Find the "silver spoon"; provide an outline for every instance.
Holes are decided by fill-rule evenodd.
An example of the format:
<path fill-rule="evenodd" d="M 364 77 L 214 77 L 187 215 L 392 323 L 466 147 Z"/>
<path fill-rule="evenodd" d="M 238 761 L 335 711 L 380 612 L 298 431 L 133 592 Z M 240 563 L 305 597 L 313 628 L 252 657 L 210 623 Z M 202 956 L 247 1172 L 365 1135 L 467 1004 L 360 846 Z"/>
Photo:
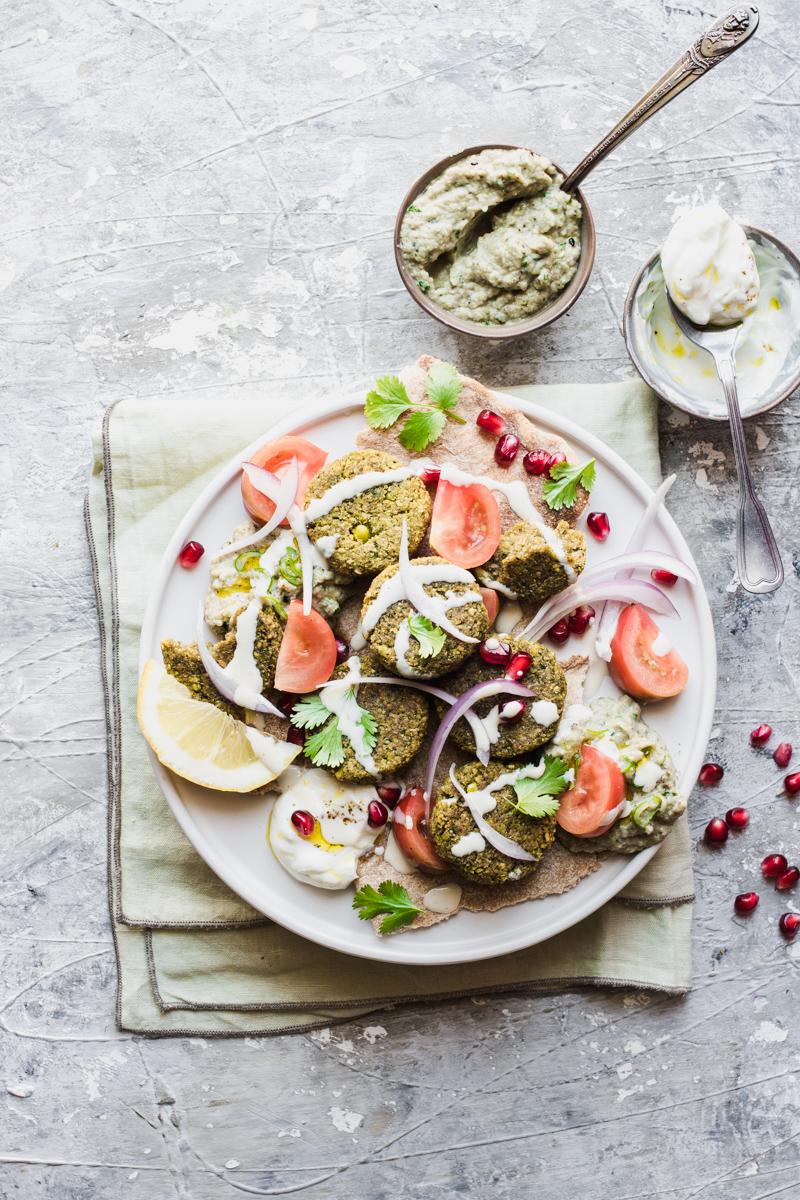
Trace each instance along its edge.
<path fill-rule="evenodd" d="M 767 593 L 777 590 L 784 581 L 783 564 L 768 516 L 756 492 L 750 469 L 736 382 L 735 348 L 742 326 L 741 322 L 727 326 L 696 326 L 680 311 L 668 293 L 668 301 L 675 322 L 688 340 L 711 354 L 723 389 L 728 411 L 739 485 L 739 499 L 737 523 L 737 571 L 742 587 L 752 593 Z"/>

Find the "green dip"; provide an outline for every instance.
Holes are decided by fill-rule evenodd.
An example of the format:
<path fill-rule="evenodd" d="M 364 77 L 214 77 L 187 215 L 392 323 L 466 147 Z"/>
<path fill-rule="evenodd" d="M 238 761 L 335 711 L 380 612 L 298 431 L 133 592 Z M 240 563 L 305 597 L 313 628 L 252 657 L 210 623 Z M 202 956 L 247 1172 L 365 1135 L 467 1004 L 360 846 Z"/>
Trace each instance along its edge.
<path fill-rule="evenodd" d="M 435 303 L 464 319 L 488 325 L 518 321 L 537 313 L 562 292 L 574 275 L 580 256 L 581 203 L 560 189 L 563 178 L 551 162 L 527 149 L 488 149 L 455 162 L 430 182 L 409 207 L 400 228 L 401 255 L 420 289 Z"/>

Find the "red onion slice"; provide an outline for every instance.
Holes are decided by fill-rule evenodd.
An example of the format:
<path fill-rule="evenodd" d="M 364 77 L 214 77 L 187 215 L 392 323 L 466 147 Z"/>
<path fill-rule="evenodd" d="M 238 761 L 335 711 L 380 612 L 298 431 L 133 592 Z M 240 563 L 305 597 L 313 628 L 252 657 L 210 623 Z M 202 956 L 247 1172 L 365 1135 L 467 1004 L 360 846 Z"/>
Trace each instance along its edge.
<path fill-rule="evenodd" d="M 620 580 L 630 577 L 636 570 L 650 570 L 654 568 L 663 567 L 694 585 L 698 584 L 696 572 L 681 560 L 674 556 L 653 551 L 640 551 L 633 553 L 626 553 L 604 561 L 583 572 L 577 582 L 549 599 L 537 612 L 535 619 L 544 621 L 551 611 L 563 601 L 575 599 L 574 608 L 581 602 L 579 598 L 588 587 L 611 575 Z"/>
<path fill-rule="evenodd" d="M 570 589 L 558 595 L 559 603 L 552 605 L 546 613 L 536 615 L 519 636 L 537 642 L 560 618 L 569 614 L 579 605 L 604 600 L 614 600 L 626 603 L 638 603 L 663 616 L 678 616 L 676 606 L 655 584 L 640 579 L 615 580 L 599 581 L 567 596 Z"/>
<path fill-rule="evenodd" d="M 455 705 L 457 697 L 442 689 L 410 678 L 388 677 L 360 677 L 357 683 L 387 684 L 385 685 L 407 687 L 432 695 L 449 705 Z M 475 712 L 469 711 L 464 715 L 472 731 L 476 746 L 476 756 L 483 765 L 487 764 L 490 758 L 491 744 L 486 729 L 482 720 Z"/>
<path fill-rule="evenodd" d="M 521 683 L 502 678 L 474 685 L 462 694 L 452 706 L 441 722 L 432 741 L 429 757 L 425 785 L 426 812 L 429 813 L 433 782 L 437 765 L 449 733 L 460 718 L 466 715 L 479 700 L 498 694 L 531 697 L 533 692 Z"/>
<path fill-rule="evenodd" d="M 217 553 L 211 561 L 216 561 L 247 548 L 263 540 L 287 517 L 296 495 L 299 479 L 299 472 L 296 458 L 292 459 L 284 476 L 280 478 L 265 469 L 250 463 L 243 464 L 243 469 L 255 488 L 275 502 L 275 510 L 268 522 L 257 530 Z"/>
<path fill-rule="evenodd" d="M 281 509 L 286 508 L 278 520 L 288 519 L 290 527 L 296 538 L 300 557 L 302 580 L 302 599 L 304 615 L 309 615 L 312 605 L 313 577 L 313 558 L 311 542 L 307 534 L 304 515 L 299 506 L 295 503 L 299 476 L 297 460 L 292 458 L 290 466 L 283 478 L 279 480 L 277 476 L 266 470 L 249 463 L 243 464 L 243 469 L 255 488 L 270 499 L 276 504 L 276 511 L 268 524 L 275 520 L 278 509 L 279 496 Z M 291 495 L 287 504 L 286 499 L 290 491 Z M 284 483 L 290 479 L 284 491 Z"/>
<path fill-rule="evenodd" d="M 408 601 L 416 611 L 426 617 L 439 627 L 461 642 L 478 644 L 479 639 L 467 635 L 449 620 L 445 613 L 438 613 L 430 609 L 429 600 L 423 584 L 416 580 L 409 560 L 407 523 L 404 518 L 401 536 L 398 572 Z"/>
<path fill-rule="evenodd" d="M 219 693 L 228 701 L 239 706 L 235 698 L 235 689 L 226 673 L 225 668 L 221 667 L 207 647 L 204 614 L 201 606 L 199 613 L 197 632 L 197 643 L 202 663 L 212 683 Z M 249 710 L 280 717 L 285 722 L 286 716 L 263 695 L 258 698 L 254 707 Z"/>
<path fill-rule="evenodd" d="M 496 849 L 501 853 L 512 859 L 527 862 L 536 861 L 535 857 L 526 850 L 521 845 L 497 831 L 474 806 L 473 797 L 462 788 L 455 775 L 455 765 L 451 764 L 449 775 L 451 781 L 457 792 L 461 796 L 482 836 Z"/>

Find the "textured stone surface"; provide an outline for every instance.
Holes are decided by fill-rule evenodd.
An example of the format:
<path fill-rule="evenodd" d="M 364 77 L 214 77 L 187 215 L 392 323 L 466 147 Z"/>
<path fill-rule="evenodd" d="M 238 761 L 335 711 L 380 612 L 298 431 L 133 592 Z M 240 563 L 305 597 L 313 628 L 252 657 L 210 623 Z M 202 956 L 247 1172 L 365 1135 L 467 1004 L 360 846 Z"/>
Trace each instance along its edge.
<path fill-rule="evenodd" d="M 570 165 L 711 18 L 701 7 L 651 0 L 441 0 L 348 0 L 324 6 L 194 0 L 126 6 L 113 0 L 6 2 L 3 15 L 3 235 L 0 247 L 0 342 L 5 418 L 0 436 L 4 602 L 2 732 L 4 836 L 0 850 L 0 1192 L 9 1197 L 215 1200 L 235 1194 L 374 1197 L 456 1195 L 739 1200 L 796 1195 L 800 1186 L 800 1096 L 796 1018 L 798 948 L 785 947 L 775 926 L 784 904 L 767 887 L 751 920 L 731 919 L 731 896 L 754 882 L 764 850 L 799 851 L 796 807 L 780 796 L 769 755 L 750 750 L 746 732 L 761 719 L 797 742 L 800 621 L 797 536 L 798 398 L 748 426 L 755 470 L 786 552 L 787 584 L 775 597 L 753 600 L 732 587 L 735 481 L 725 429 L 663 412 L 664 464 L 679 475 L 670 501 L 704 570 L 716 617 L 720 660 L 719 710 L 712 751 L 727 767 L 721 788 L 693 796 L 690 824 L 698 838 L 709 816 L 747 798 L 752 827 L 717 854 L 698 848 L 694 992 L 683 1002 L 636 994 L 481 999 L 388 1013 L 308 1037 L 243 1042 L 143 1041 L 116 1032 L 104 876 L 104 740 L 95 623 L 81 513 L 92 432 L 107 404 L 122 396 L 210 389 L 221 399 L 255 393 L 269 411 L 370 377 L 430 350 L 490 382 L 616 379 L 630 370 L 618 324 L 626 287 L 681 200 L 715 195 L 737 213 L 797 241 L 797 151 L 800 117 L 795 4 L 773 0 L 756 41 L 654 120 L 596 173 L 588 188 L 599 230 L 598 264 L 588 291 L 567 319 L 544 335 L 493 348 L 450 335 L 419 312 L 397 283 L 389 239 L 396 208 L 410 180 L 440 154 L 487 139 L 527 143 Z"/>

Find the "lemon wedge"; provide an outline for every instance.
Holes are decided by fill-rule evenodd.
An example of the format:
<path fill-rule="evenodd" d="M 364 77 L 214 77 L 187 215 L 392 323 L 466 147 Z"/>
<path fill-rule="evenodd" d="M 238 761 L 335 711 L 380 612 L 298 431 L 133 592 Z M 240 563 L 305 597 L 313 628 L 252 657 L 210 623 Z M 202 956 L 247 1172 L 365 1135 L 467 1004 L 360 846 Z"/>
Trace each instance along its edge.
<path fill-rule="evenodd" d="M 162 664 L 151 659 L 146 664 L 140 680 L 137 701 L 137 715 L 141 731 L 161 763 L 182 778 L 214 790 L 243 793 L 265 786 L 280 775 L 299 753 L 300 746 L 281 741 L 248 726 L 207 702 L 197 700 L 187 688 L 165 670 Z"/>

